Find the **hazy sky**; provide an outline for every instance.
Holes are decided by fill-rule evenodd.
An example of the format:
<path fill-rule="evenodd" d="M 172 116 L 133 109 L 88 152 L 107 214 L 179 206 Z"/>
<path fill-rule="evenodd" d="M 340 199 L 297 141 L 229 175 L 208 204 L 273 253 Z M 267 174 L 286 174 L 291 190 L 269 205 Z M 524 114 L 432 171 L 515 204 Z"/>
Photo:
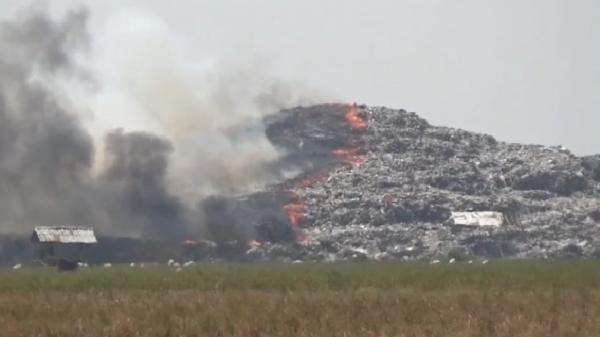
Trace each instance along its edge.
<path fill-rule="evenodd" d="M 203 1 L 193 0 L 161 1 L 157 0 L 129 1 L 120 0 L 86 1 L 47 1 L 56 13 L 78 3 L 87 4 L 92 15 L 92 33 L 105 29 L 109 18 L 124 10 L 144 13 L 161 18 L 171 31 L 179 35 L 193 54 L 208 57 L 244 58 L 250 55 L 259 55 L 270 62 L 276 73 L 301 81 L 338 99 L 401 108 L 416 112 L 434 124 L 452 126 L 490 133 L 502 140 L 551 145 L 565 145 L 578 154 L 600 153 L 600 0 L 397 0 L 390 1 L 342 0 L 313 0 L 291 1 L 271 0 Z M 0 17 L 8 17 L 24 4 L 23 0 L 0 0 Z"/>

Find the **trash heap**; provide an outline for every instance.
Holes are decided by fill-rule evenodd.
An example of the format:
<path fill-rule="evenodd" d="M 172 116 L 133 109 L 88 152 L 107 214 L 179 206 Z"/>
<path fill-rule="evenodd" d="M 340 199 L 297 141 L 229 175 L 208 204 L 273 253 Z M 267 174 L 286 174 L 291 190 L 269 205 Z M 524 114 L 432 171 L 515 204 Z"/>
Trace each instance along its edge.
<path fill-rule="evenodd" d="M 334 106 L 329 105 L 310 108 L 311 113 L 289 110 L 278 116 L 276 131 L 271 130 L 271 141 L 289 151 L 288 162 L 302 167 L 305 177 L 327 168 L 327 174 L 316 183 L 296 185 L 294 194 L 304 202 L 302 224 L 304 240 L 295 242 L 260 242 L 246 252 L 247 257 L 258 260 L 311 261 L 368 260 L 429 260 L 440 259 L 469 260 L 497 258 L 579 258 L 600 256 L 600 156 L 577 157 L 563 147 L 551 147 L 500 142 L 488 135 L 453 128 L 433 126 L 414 113 L 380 107 L 361 107 L 361 113 L 367 122 L 367 128 L 358 133 L 344 129 Z M 463 226 L 452 223 L 451 212 L 497 212 L 503 215 L 503 224 L 499 226 Z M 361 160 L 330 162 L 324 154 L 352 143 L 352 155 Z M 308 164 L 312 153 L 323 165 Z M 299 116 L 308 116 L 305 124 L 298 121 Z"/>

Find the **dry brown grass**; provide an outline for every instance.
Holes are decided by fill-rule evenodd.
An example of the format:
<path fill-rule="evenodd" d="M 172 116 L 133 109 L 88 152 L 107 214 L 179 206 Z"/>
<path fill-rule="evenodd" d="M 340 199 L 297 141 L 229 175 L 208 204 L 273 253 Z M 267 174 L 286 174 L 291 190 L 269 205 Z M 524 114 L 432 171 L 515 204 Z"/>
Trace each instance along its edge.
<path fill-rule="evenodd" d="M 256 291 L 208 291 L 180 290 L 160 292 L 146 291 L 98 291 L 75 293 L 51 291 L 29 293 L 5 294 L 0 297 L 0 335 L 5 336 L 280 336 L 540 336 L 600 336 L 600 291 L 487 291 L 465 288 L 442 291 L 358 289 L 354 291 L 282 292 Z"/>
<path fill-rule="evenodd" d="M 261 286 L 214 288 L 196 287 L 191 282 L 185 287 L 162 288 L 119 286 L 114 287 L 62 288 L 58 285 L 41 286 L 37 289 L 10 287 L 0 290 L 0 336 L 309 336 L 600 336 L 600 283 L 595 283 L 592 276 L 584 283 L 557 283 L 550 279 L 545 287 L 543 283 L 526 284 L 516 280 L 514 274 L 490 268 L 473 271 L 479 278 L 454 284 L 441 282 L 435 287 L 405 284 L 397 287 L 383 287 L 382 273 L 371 286 L 348 286 L 342 281 L 338 290 L 322 285 L 304 286 L 300 289 Z M 452 269 L 438 269 L 429 276 L 441 273 L 452 279 Z M 86 276 L 74 274 L 48 277 L 67 278 L 81 278 Z M 171 272 L 163 281 L 180 277 Z M 155 271 L 150 271 L 147 279 L 159 274 Z M 426 275 L 430 267 L 420 267 Z M 277 267 L 273 273 L 277 273 L 286 267 Z M 480 278 L 488 274 L 492 275 L 491 279 Z M 344 277 L 343 267 L 337 271 Z M 120 279 L 126 274 L 118 273 Z M 126 273 L 145 273 L 132 271 Z"/>

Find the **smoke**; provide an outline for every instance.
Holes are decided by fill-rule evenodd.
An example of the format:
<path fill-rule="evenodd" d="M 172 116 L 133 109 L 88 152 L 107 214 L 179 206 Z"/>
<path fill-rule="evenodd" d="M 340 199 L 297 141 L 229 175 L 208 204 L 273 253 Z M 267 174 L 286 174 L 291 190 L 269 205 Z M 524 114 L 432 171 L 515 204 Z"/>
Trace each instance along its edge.
<path fill-rule="evenodd" d="M 196 58 L 185 48 L 186 42 L 157 17 L 133 10 L 118 13 L 109 20 L 104 31 L 92 35 L 87 29 L 89 13 L 85 8 L 68 12 L 58 20 L 53 20 L 45 11 L 35 10 L 0 25 L 0 201 L 0 224 L 3 231 L 27 232 L 35 225 L 79 224 L 93 226 L 108 234 L 136 236 L 165 237 L 197 236 L 207 232 L 201 201 L 211 194 L 230 195 L 253 191 L 281 178 L 281 174 L 271 165 L 281 156 L 266 138 L 262 121 L 263 117 L 283 107 L 307 102 L 299 92 L 307 92 L 301 86 L 272 77 L 265 63 L 257 61 L 226 62 L 213 57 Z"/>
<path fill-rule="evenodd" d="M 111 17 L 101 35 L 98 49 L 102 51 L 120 50 L 117 57 L 114 52 L 99 52 L 95 64 L 103 86 L 102 99 L 96 107 L 96 116 L 102 116 L 107 109 L 128 111 L 136 115 L 135 121 L 126 126 L 118 116 L 116 121 L 106 121 L 107 129 L 118 127 L 144 129 L 158 134 L 170 140 L 175 148 L 169 177 L 170 183 L 185 200 L 195 200 L 213 194 L 238 194 L 253 191 L 278 178 L 268 165 L 279 157 L 279 153 L 266 138 L 262 123 L 263 117 L 282 108 L 308 102 L 297 94 L 303 91 L 300 85 L 278 79 L 271 75 L 268 64 L 262 60 L 245 55 L 237 56 L 238 60 L 220 59 L 195 52 L 185 46 L 192 44 L 172 31 L 161 18 L 138 10 L 126 9 Z"/>
<path fill-rule="evenodd" d="M 85 27 L 87 11 L 69 12 L 61 22 L 53 22 L 42 12 L 34 12 L 19 21 L 1 23 L 0 29 L 0 200 L 0 214 L 3 229 L 18 228 L 54 221 L 58 223 L 82 222 L 88 219 L 86 212 L 93 197 L 93 188 L 89 174 L 93 163 L 94 150 L 92 140 L 75 116 L 61 106 L 53 92 L 36 79 L 71 75 L 78 69 L 69 55 L 86 47 L 89 40 Z"/>
<path fill-rule="evenodd" d="M 106 135 L 107 168 L 99 180 L 104 191 L 108 208 L 112 216 L 112 222 L 124 224 L 134 228 L 144 228 L 145 234 L 154 237 L 164 236 L 165 232 L 174 237 L 184 235 L 187 229 L 183 225 L 188 223 L 184 217 L 184 209 L 179 199 L 168 192 L 165 180 L 168 164 L 168 155 L 174 149 L 169 141 L 148 133 L 140 132 L 124 133 L 118 130 Z"/>

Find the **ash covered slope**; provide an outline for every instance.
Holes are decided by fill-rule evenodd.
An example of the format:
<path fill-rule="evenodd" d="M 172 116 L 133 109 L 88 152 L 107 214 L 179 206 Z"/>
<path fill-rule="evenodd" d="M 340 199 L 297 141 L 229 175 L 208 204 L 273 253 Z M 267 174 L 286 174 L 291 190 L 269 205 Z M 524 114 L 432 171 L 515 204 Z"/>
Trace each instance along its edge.
<path fill-rule="evenodd" d="M 600 246 L 600 156 L 578 157 L 561 147 L 513 144 L 496 141 L 492 136 L 444 127 L 435 127 L 413 113 L 379 107 L 366 107 L 360 111 L 368 126 L 360 132 L 343 133 L 344 137 L 352 137 L 361 150 L 350 151 L 355 158 L 331 170 L 323 181 L 298 187 L 295 192 L 304 202 L 302 223 L 307 241 L 299 245 L 265 244 L 251 253 L 258 257 L 269 258 L 276 257 L 307 260 L 380 259 L 485 258 L 489 257 L 508 258 L 582 257 L 595 255 Z M 503 226 L 496 228 L 458 228 L 447 223 L 452 211 L 499 211 L 504 213 L 507 220 Z M 335 138 L 326 138 L 336 134 L 318 131 L 290 131 L 285 132 L 288 150 L 294 146 L 305 158 L 309 152 L 304 147 L 318 140 L 337 145 Z M 312 125 L 325 130 L 329 116 L 325 107 L 313 107 Z M 345 138 L 341 143 L 350 143 Z"/>

